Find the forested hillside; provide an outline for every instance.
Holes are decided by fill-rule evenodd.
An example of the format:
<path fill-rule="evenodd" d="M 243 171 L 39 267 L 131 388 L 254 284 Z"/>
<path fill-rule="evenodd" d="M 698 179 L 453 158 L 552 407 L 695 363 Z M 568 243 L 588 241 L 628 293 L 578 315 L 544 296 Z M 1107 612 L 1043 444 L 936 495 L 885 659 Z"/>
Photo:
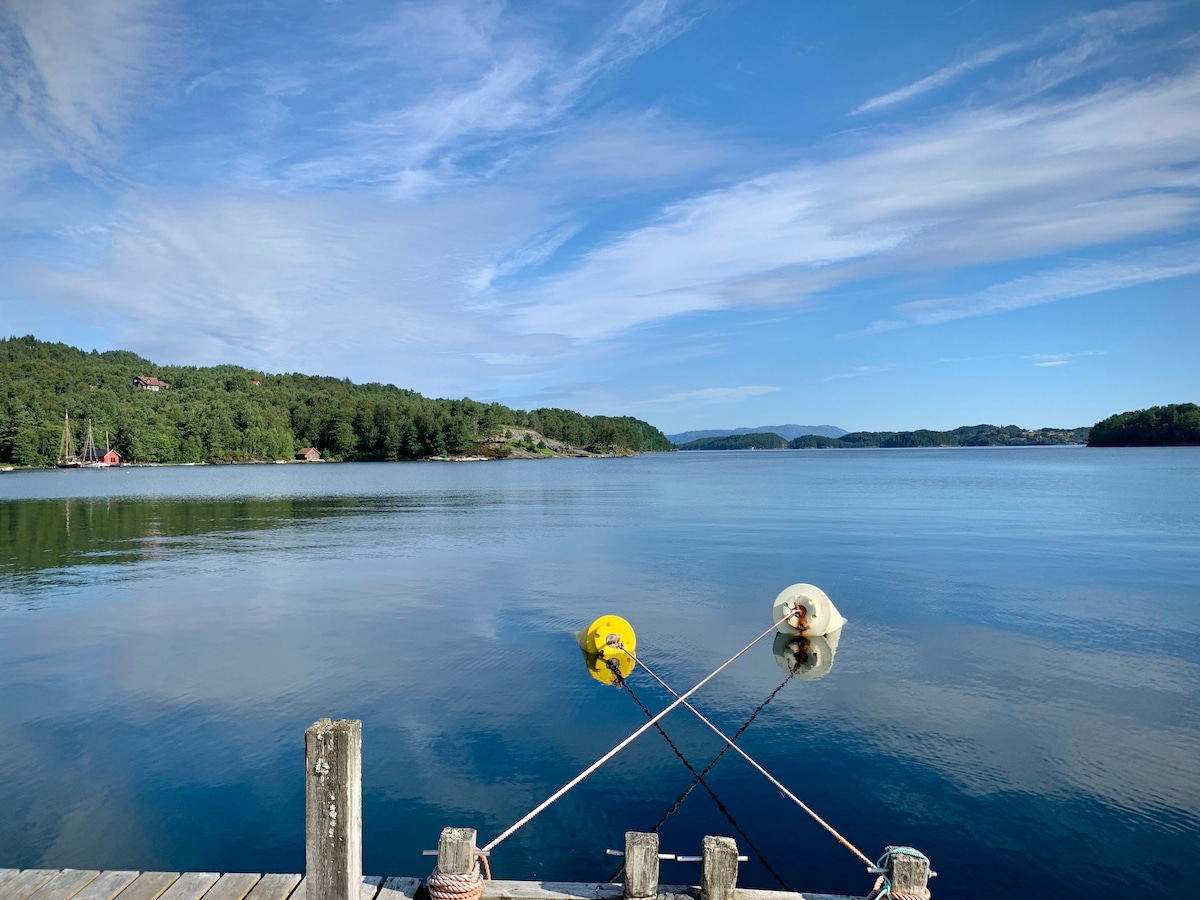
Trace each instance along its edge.
<path fill-rule="evenodd" d="M 964 426 L 948 431 L 921 430 L 897 432 L 853 432 L 836 439 L 817 436 L 801 436 L 788 443 L 791 448 L 809 449 L 871 447 L 893 448 L 976 446 L 1005 446 L 1082 444 L 1088 441 L 1088 428 L 1027 430 L 1016 426 L 975 425 Z"/>
<path fill-rule="evenodd" d="M 590 417 L 568 410 L 545 408 L 527 412 L 475 401 L 434 399 L 395 386 L 297 374 L 272 375 L 229 365 L 204 368 L 158 365 L 127 351 L 89 352 L 28 336 L 0 341 L 0 462 L 25 466 L 53 465 L 59 455 L 64 413 L 69 413 L 78 442 L 89 418 L 100 444 L 106 432 L 125 462 L 183 462 L 291 459 L 298 448 L 314 446 L 330 459 L 393 460 L 462 452 L 478 441 L 501 437 L 506 425 L 532 429 L 552 439 L 582 447 L 621 448 L 637 451 L 670 450 L 672 445 L 657 428 L 632 417 Z M 157 378 L 171 386 L 156 392 L 133 386 L 134 376 Z"/>
<path fill-rule="evenodd" d="M 1105 447 L 1130 446 L 1200 445 L 1200 407 L 1193 403 L 1184 403 L 1161 406 L 1114 415 L 1094 425 L 1090 433 L 1089 446 Z"/>

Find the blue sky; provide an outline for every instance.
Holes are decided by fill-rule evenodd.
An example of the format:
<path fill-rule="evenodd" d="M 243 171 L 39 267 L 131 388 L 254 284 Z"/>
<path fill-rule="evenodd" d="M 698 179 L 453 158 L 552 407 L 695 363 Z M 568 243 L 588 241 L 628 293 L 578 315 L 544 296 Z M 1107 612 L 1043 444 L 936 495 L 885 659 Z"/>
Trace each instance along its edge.
<path fill-rule="evenodd" d="M 1129 408 L 1196 400 L 1200 374 L 1200 4 L 1151 0 L 1115 5 L 1079 2 L 721 0 L 605 2 L 154 2 L 150 0 L 0 0 L 0 331 L 100 349 L 127 348 L 162 363 L 231 364 L 395 383 L 428 394 L 643 417 L 668 431 L 796 422 L 860 429 L 944 428 L 978 423 L 1076 427 Z"/>

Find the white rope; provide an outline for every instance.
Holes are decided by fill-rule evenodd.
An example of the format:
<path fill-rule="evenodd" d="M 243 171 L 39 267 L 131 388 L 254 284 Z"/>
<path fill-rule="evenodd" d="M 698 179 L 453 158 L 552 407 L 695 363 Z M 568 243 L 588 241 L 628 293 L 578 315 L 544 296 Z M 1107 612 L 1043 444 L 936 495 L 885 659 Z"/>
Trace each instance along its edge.
<path fill-rule="evenodd" d="M 615 645 L 637 663 L 673 696 L 677 698 L 676 704 L 681 703 L 765 777 L 787 797 L 794 802 L 835 838 L 869 867 L 873 865 L 872 861 L 817 814 L 753 759 L 739 746 L 685 700 L 692 692 L 681 697 L 655 673 L 621 643 Z"/>
<path fill-rule="evenodd" d="M 738 658 L 769 634 L 778 629 L 777 622 L 693 687 L 682 696 L 676 695 L 677 699 L 592 764 L 484 847 L 481 852 L 489 852 L 581 782 L 667 715 Z"/>

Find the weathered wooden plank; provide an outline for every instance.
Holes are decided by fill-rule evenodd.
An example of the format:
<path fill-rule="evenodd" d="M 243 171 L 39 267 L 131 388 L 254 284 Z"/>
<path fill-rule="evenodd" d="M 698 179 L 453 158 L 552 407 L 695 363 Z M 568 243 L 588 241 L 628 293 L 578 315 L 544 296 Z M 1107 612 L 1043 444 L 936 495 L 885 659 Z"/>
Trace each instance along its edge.
<path fill-rule="evenodd" d="M 128 885 L 118 896 L 119 900 L 157 900 L 168 887 L 178 879 L 180 873 L 168 872 L 143 872 Z"/>
<path fill-rule="evenodd" d="M 384 880 L 375 900 L 414 900 L 416 892 L 421 887 L 421 879 L 413 877 L 389 877 Z"/>
<path fill-rule="evenodd" d="M 582 883 L 535 881 L 492 880 L 484 882 L 483 900 L 620 900 L 623 893 L 623 885 L 618 883 Z"/>
<path fill-rule="evenodd" d="M 0 869 L 0 884 L 19 874 L 20 870 L 16 869 Z"/>
<path fill-rule="evenodd" d="M 313 900 L 355 900 L 357 887 L 362 884 L 362 870 L 361 721 L 321 719 L 305 731 L 306 797 L 306 855 L 307 893 L 313 893 Z"/>
<path fill-rule="evenodd" d="M 287 900 L 302 878 L 299 874 L 265 874 L 247 896 L 245 900 Z"/>
<path fill-rule="evenodd" d="M 0 900 L 24 900 L 39 889 L 45 883 L 58 874 L 60 870 L 42 869 L 21 870 L 17 875 L 0 884 Z"/>
<path fill-rule="evenodd" d="M 97 870 L 82 870 L 66 869 L 58 873 L 30 896 L 30 900 L 69 900 L 101 873 Z"/>
<path fill-rule="evenodd" d="M 364 876 L 361 880 L 359 896 L 358 900 L 374 900 L 379 890 L 383 880 L 382 876 Z M 309 879 L 304 877 L 290 896 L 288 900 L 307 900 L 307 883 Z"/>
<path fill-rule="evenodd" d="M 259 881 L 261 876 L 257 873 L 226 873 L 204 896 L 204 900 L 243 900 Z"/>
<path fill-rule="evenodd" d="M 85 886 L 75 895 L 74 900 L 111 900 L 138 876 L 139 872 L 126 870 L 111 870 L 101 872 L 99 876 Z"/>
<path fill-rule="evenodd" d="M 219 873 L 213 872 L 191 872 L 181 874 L 179 878 L 168 887 L 158 900 L 199 900 L 220 877 Z"/>

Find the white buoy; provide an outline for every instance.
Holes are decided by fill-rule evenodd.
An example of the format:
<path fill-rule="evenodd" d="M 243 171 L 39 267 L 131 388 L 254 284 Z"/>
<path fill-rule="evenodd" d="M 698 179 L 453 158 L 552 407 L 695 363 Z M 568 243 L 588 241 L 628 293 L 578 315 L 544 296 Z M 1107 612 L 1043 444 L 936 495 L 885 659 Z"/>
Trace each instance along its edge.
<path fill-rule="evenodd" d="M 841 628 L 846 622 L 827 595 L 819 588 L 812 584 L 798 583 L 785 588 L 776 598 L 773 609 L 773 620 L 778 623 L 778 630 L 785 634 L 801 634 L 807 636 L 822 636 Z"/>

